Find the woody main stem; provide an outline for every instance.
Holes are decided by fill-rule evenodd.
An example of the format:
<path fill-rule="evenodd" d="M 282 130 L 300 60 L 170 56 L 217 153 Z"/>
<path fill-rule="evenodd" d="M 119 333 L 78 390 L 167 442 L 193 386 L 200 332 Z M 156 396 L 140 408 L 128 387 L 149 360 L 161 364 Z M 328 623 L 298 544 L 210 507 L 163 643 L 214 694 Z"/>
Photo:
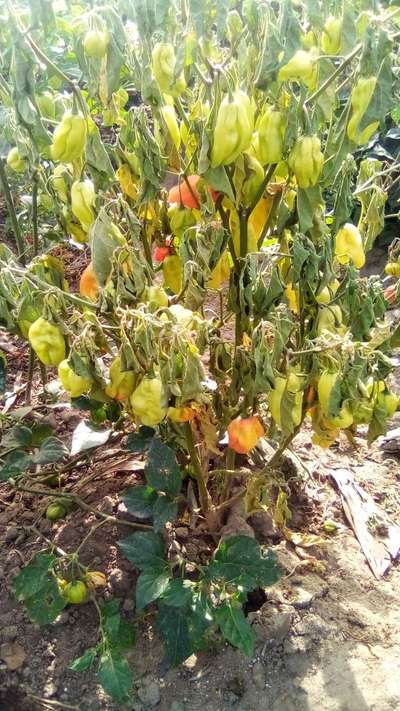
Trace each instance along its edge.
<path fill-rule="evenodd" d="M 185 430 L 186 443 L 190 458 L 194 471 L 195 478 L 197 482 L 201 508 L 203 513 L 206 514 L 210 511 L 210 497 L 207 488 L 203 470 L 199 458 L 197 454 L 190 421 L 186 423 L 184 423 L 184 432 Z"/>

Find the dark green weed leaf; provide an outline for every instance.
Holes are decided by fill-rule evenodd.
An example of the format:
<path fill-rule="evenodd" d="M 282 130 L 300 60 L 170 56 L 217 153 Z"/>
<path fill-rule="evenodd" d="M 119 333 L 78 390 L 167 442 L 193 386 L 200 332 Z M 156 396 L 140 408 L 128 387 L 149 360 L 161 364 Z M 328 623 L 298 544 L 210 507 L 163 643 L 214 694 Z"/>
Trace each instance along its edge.
<path fill-rule="evenodd" d="M 34 455 L 33 459 L 34 463 L 43 465 L 59 461 L 69 454 L 68 448 L 64 445 L 62 441 L 56 437 L 52 436 L 46 439 L 42 444 L 39 451 Z"/>
<path fill-rule="evenodd" d="M 97 677 L 99 681 L 105 690 L 112 698 L 121 703 L 127 701 L 130 696 L 133 680 L 133 676 L 127 660 L 119 655 L 115 655 L 108 651 L 101 656 Z"/>
<path fill-rule="evenodd" d="M 152 517 L 154 504 L 157 499 L 157 495 L 154 489 L 149 486 L 143 486 L 134 486 L 127 490 L 123 496 L 121 497 L 129 512 L 137 518 L 142 519 L 147 519 Z"/>
<path fill-rule="evenodd" d="M 214 617 L 220 628 L 223 635 L 228 642 L 239 649 L 248 656 L 251 656 L 254 650 L 255 634 L 252 628 L 244 615 L 242 607 L 238 604 L 230 601 L 227 601 L 217 608 L 214 613 Z"/>
<path fill-rule="evenodd" d="M 121 549 L 126 556 L 135 566 L 141 570 L 148 568 L 156 568 L 165 565 L 165 556 L 164 543 L 161 536 L 151 531 L 142 532 L 140 531 L 129 536 L 118 543 Z"/>
<path fill-rule="evenodd" d="M 170 570 L 164 566 L 164 568 L 145 569 L 139 576 L 136 585 L 136 605 L 138 611 L 142 610 L 146 605 L 159 598 L 166 589 L 168 585 L 170 577 Z"/>
<path fill-rule="evenodd" d="M 84 654 L 74 660 L 68 667 L 70 670 L 80 672 L 85 671 L 91 668 L 96 658 L 98 651 L 97 647 L 93 647 L 86 650 Z"/>
<path fill-rule="evenodd" d="M 181 472 L 176 460 L 176 456 L 174 451 L 159 439 L 154 439 L 151 444 L 149 451 L 147 460 L 144 471 L 146 479 L 149 485 L 155 489 L 166 493 L 173 497 L 179 493 L 181 485 Z"/>

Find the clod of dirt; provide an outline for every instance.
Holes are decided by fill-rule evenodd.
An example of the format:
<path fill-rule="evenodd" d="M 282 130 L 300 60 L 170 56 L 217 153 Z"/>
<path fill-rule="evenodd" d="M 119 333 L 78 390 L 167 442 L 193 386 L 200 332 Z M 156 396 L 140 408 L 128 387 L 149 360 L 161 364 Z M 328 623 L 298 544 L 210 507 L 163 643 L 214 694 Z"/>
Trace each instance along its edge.
<path fill-rule="evenodd" d="M 222 527 L 221 532 L 221 540 L 228 538 L 232 536 L 241 535 L 248 536 L 254 538 L 255 534 L 251 526 L 247 523 L 245 519 L 235 513 L 230 516 L 226 524 Z"/>
<path fill-rule="evenodd" d="M 308 574 L 304 579 L 294 578 L 292 580 L 293 585 L 288 593 L 288 599 L 290 600 L 290 604 L 297 609 L 305 609 L 310 607 L 315 599 L 323 597 L 328 593 L 328 586 L 319 576 L 312 574 Z"/>
<path fill-rule="evenodd" d="M 14 640 L 17 636 L 18 632 L 18 629 L 16 625 L 9 625 L 0 630 L 0 634 L 1 638 L 5 641 L 10 641 Z"/>
<path fill-rule="evenodd" d="M 266 684 L 266 675 L 264 665 L 260 662 L 256 662 L 252 669 L 252 679 L 254 684 L 257 688 L 261 690 L 265 688 Z"/>
<path fill-rule="evenodd" d="M 130 575 L 126 572 L 118 568 L 113 568 L 108 575 L 108 580 L 111 588 L 113 592 L 117 595 L 126 595 L 132 588 L 132 583 Z"/>
<path fill-rule="evenodd" d="M 25 651 L 22 646 L 15 642 L 6 642 L 1 645 L 0 650 L 0 657 L 6 664 L 9 670 L 14 671 L 20 668 L 23 664 L 27 656 Z"/>
<path fill-rule="evenodd" d="M 150 677 L 145 677 L 141 682 L 141 684 L 138 690 L 138 695 L 140 700 L 146 708 L 148 707 L 152 708 L 158 705 L 161 699 L 160 688 L 159 684 L 155 680 Z"/>
<path fill-rule="evenodd" d="M 254 531 L 257 539 L 263 540 L 271 538 L 276 536 L 278 532 L 276 525 L 270 513 L 261 511 L 255 513 L 249 517 L 248 522 L 250 524 Z"/>
<path fill-rule="evenodd" d="M 253 619 L 253 627 L 258 641 L 263 642 L 267 641 L 274 644 L 278 644 L 282 642 L 285 637 L 289 634 L 292 624 L 295 612 L 294 608 L 288 605 L 284 605 L 280 606 L 279 610 L 273 605 L 267 602 L 262 607 Z"/>

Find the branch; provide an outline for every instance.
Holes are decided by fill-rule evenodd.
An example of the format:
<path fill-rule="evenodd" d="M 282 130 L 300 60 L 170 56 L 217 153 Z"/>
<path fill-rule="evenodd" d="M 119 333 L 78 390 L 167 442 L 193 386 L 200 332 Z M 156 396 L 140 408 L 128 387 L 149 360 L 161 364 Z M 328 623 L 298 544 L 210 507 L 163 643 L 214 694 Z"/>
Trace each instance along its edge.
<path fill-rule="evenodd" d="M 350 64 L 353 58 L 362 50 L 363 46 L 360 42 L 351 52 L 336 69 L 314 93 L 304 101 L 304 106 L 308 106 L 311 102 L 316 100 L 336 78 L 348 64 Z"/>
<path fill-rule="evenodd" d="M 25 247 L 23 238 L 20 229 L 16 213 L 14 204 L 6 174 L 4 166 L 4 160 L 0 156 L 0 182 L 3 190 L 14 232 L 18 255 L 18 259 L 22 266 L 25 266 Z"/>

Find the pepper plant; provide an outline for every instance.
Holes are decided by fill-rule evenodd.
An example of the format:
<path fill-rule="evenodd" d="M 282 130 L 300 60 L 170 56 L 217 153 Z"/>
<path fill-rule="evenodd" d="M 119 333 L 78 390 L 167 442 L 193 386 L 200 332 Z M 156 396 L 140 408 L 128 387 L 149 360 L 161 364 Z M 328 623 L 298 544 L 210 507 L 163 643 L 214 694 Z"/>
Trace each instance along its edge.
<path fill-rule="evenodd" d="M 360 426 L 366 429 L 369 443 L 385 432 L 399 402 L 386 383 L 392 369 L 391 352 L 400 343 L 398 323 L 386 323 L 385 285 L 378 276 L 360 276 L 367 254 L 383 227 L 386 195 L 397 165 L 361 156 L 370 139 L 383 127 L 398 100 L 396 61 L 400 9 L 366 0 L 318 2 L 282 0 L 182 0 L 120 0 L 110 5 L 56 5 L 16 2 L 1 9 L 3 159 L 0 164 L 0 179 L 7 203 L 15 249 L 1 244 L 0 320 L 5 327 L 30 341 L 32 363 L 58 367 L 59 380 L 75 405 L 94 411 L 104 404 L 105 417 L 132 423 L 128 449 L 146 452 L 145 483 L 124 493 L 125 506 L 139 519 L 152 521 L 155 531 L 139 531 L 121 542 L 121 548 L 140 572 L 135 596 L 138 609 L 159 600 L 158 629 L 175 664 L 204 643 L 211 629 L 219 628 L 229 641 L 250 654 L 254 637 L 241 609 L 248 591 L 276 580 L 274 561 L 250 538 L 235 536 L 218 541 L 232 506 L 240 503 L 242 520 L 267 509 L 282 455 L 305 422 L 316 448 L 337 444 L 341 431 L 352 441 Z M 171 522 L 190 521 L 192 533 L 211 539 L 209 566 L 171 552 Z M 52 254 L 55 243 L 68 241 L 89 255 L 78 294 L 68 289 L 61 259 Z M 269 460 L 261 444 L 266 437 L 273 449 Z M 97 651 L 81 663 L 93 664 Z"/>

